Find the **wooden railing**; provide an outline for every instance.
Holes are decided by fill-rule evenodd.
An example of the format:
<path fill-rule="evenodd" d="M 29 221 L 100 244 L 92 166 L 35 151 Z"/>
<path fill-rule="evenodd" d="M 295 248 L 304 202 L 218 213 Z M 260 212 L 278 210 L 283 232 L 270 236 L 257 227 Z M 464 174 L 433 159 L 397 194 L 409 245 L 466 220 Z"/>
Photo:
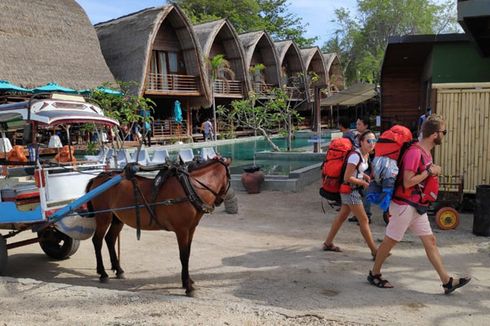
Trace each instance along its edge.
<path fill-rule="evenodd" d="M 154 73 L 148 73 L 147 79 L 146 90 L 149 91 L 154 91 L 171 92 L 169 91 L 188 93 L 199 93 L 199 90 L 197 81 L 197 77 L 189 75 L 164 74 Z"/>
<path fill-rule="evenodd" d="M 304 97 L 304 92 L 298 88 L 296 87 L 290 86 L 286 86 L 286 93 L 289 99 L 303 99 Z"/>
<path fill-rule="evenodd" d="M 265 82 L 253 82 L 253 88 L 254 92 L 260 95 L 269 95 L 273 87 L 273 85 L 264 83 Z"/>
<path fill-rule="evenodd" d="M 228 80 L 218 79 L 214 81 L 214 92 L 216 96 L 225 96 L 229 95 L 236 96 L 243 96 L 243 90 L 242 81 L 236 80 Z"/>
<path fill-rule="evenodd" d="M 176 137 L 176 138 L 183 137 L 181 138 L 187 137 L 187 124 L 185 120 L 180 124 L 176 123 L 172 118 L 168 120 L 155 120 L 153 123 L 153 137 L 158 139 L 159 138 L 167 138 Z"/>

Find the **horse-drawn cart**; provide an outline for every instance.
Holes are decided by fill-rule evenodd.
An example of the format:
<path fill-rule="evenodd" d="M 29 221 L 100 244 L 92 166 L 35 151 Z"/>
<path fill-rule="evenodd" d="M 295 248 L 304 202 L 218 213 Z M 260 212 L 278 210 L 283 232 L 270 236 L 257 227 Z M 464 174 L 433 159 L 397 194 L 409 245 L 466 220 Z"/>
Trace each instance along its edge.
<path fill-rule="evenodd" d="M 87 123 L 111 127 L 117 126 L 118 122 L 105 116 L 100 108 L 79 98 L 60 96 L 54 94 L 0 105 L 0 130 L 2 134 L 1 145 L 3 153 L 0 168 L 2 172 L 0 179 L 0 230 L 8 230 L 0 235 L 0 276 L 6 270 L 8 256 L 8 250 L 33 243 L 39 243 L 43 251 L 50 257 L 56 259 L 63 259 L 72 255 L 77 251 L 80 240 L 89 237 L 95 228 L 93 219 L 85 218 L 75 213 L 98 192 L 85 193 L 85 188 L 90 180 L 104 170 L 103 162 L 77 162 L 72 153 L 69 134 L 70 126 Z M 39 132 L 54 133 L 55 128 L 65 127 L 68 135 L 68 162 L 64 162 L 59 148 L 57 156 L 58 160 L 49 160 L 41 158 L 39 152 L 47 148 L 37 141 Z M 13 149 L 7 134 L 13 135 L 23 129 L 24 143 L 28 145 L 29 150 L 16 144 Z M 30 230 L 37 234 L 30 239 L 11 243 L 13 237 L 26 230 Z M 105 190 L 111 185 L 105 185 Z M 112 184 L 119 180 L 115 179 Z"/>

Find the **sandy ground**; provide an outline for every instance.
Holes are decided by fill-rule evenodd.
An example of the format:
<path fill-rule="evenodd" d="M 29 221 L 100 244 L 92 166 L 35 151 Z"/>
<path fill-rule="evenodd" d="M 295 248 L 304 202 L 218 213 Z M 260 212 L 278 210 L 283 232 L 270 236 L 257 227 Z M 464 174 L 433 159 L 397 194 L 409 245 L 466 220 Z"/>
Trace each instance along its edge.
<path fill-rule="evenodd" d="M 469 285 L 449 296 L 443 295 L 441 284 L 432 268 L 418 239 L 408 234 L 385 264 L 384 274 L 396 288 L 392 289 L 377 289 L 367 283 L 366 276 L 372 265 L 370 254 L 355 224 L 346 222 L 335 242 L 345 250 L 341 253 L 322 252 L 321 245 L 335 212 L 330 209 L 323 215 L 317 191 L 319 184 L 308 186 L 302 193 L 263 192 L 257 195 L 239 194 L 239 215 L 228 215 L 221 206 L 214 214 L 204 216 L 194 238 L 190 268 L 197 290 L 194 298 L 187 298 L 180 286 L 180 265 L 175 235 L 167 232 L 143 232 L 141 241 L 137 241 L 134 229 L 124 228 L 122 238 L 122 265 L 126 272 L 126 280 L 111 279 L 108 284 L 99 284 L 95 269 L 95 260 L 91 240 L 83 241 L 78 252 L 66 261 L 49 261 L 37 244 L 10 250 L 7 276 L 0 278 L 0 325 L 37 325 L 45 323 L 52 325 L 157 325 L 167 324 L 186 325 L 192 324 L 207 325 L 359 325 L 397 324 L 405 325 L 490 325 L 490 238 L 476 237 L 471 232 L 473 215 L 463 214 L 458 230 L 446 231 L 435 230 L 442 255 L 449 271 L 462 275 L 469 274 L 474 278 Z M 384 223 L 378 211 L 371 229 L 379 242 L 384 236 Z M 106 267 L 110 266 L 105 248 Z"/>

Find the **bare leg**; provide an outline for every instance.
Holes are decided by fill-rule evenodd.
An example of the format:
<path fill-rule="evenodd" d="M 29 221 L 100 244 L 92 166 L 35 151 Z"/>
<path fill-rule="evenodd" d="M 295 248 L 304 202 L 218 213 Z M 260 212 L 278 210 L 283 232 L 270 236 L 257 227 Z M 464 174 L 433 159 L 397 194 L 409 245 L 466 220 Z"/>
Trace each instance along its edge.
<path fill-rule="evenodd" d="M 440 254 L 438 248 L 436 244 L 436 239 L 434 235 L 428 235 L 426 236 L 421 236 L 420 238 L 423 244 L 428 258 L 438 274 L 443 284 L 446 284 L 450 278 L 445 268 Z"/>
<path fill-rule="evenodd" d="M 329 245 L 333 244 L 333 241 L 340 228 L 347 218 L 349 216 L 350 210 L 349 206 L 343 204 L 339 212 L 336 217 L 332 223 L 330 230 L 325 241 L 325 245 Z"/>
<path fill-rule="evenodd" d="M 376 256 L 372 272 L 373 276 L 381 273 L 381 269 L 382 265 L 386 259 L 389 255 L 392 249 L 398 242 L 394 240 L 387 236 L 385 236 L 383 241 L 379 247 Z"/>
<path fill-rule="evenodd" d="M 377 247 L 373 239 L 371 231 L 369 225 L 369 220 L 367 215 L 362 204 L 358 204 L 354 205 L 349 205 L 352 212 L 357 218 L 359 222 L 360 228 L 361 233 L 371 251 L 372 255 L 375 256 L 377 251 Z"/>

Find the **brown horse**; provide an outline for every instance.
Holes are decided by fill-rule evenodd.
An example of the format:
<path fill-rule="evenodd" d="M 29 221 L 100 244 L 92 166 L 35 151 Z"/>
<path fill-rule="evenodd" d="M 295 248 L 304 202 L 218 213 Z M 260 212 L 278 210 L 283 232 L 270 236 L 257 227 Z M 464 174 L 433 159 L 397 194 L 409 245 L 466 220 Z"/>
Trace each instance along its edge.
<path fill-rule="evenodd" d="M 95 251 L 97 263 L 97 272 L 100 276 L 100 282 L 108 282 L 108 276 L 103 265 L 101 250 L 104 236 L 110 255 L 112 269 L 116 274 L 116 278 L 124 278 L 124 272 L 121 267 L 115 249 L 115 242 L 124 224 L 128 225 L 139 230 L 163 230 L 175 232 L 178 241 L 182 270 L 181 274 L 182 285 L 186 290 L 186 294 L 190 296 L 193 290 L 193 282 L 189 275 L 188 266 L 192 240 L 195 229 L 204 213 L 212 211 L 215 205 L 221 204 L 230 184 L 230 177 L 228 167 L 231 161 L 220 158 L 192 164 L 185 169 L 181 166 L 173 166 L 158 175 L 167 180 L 160 185 L 154 180 L 128 173 L 131 169 L 126 168 L 121 172 L 102 173 L 90 181 L 86 188 L 87 192 L 108 180 L 113 176 L 122 173 L 125 178 L 117 185 L 88 202 L 88 209 L 95 214 L 96 222 L 96 230 L 92 239 Z"/>

